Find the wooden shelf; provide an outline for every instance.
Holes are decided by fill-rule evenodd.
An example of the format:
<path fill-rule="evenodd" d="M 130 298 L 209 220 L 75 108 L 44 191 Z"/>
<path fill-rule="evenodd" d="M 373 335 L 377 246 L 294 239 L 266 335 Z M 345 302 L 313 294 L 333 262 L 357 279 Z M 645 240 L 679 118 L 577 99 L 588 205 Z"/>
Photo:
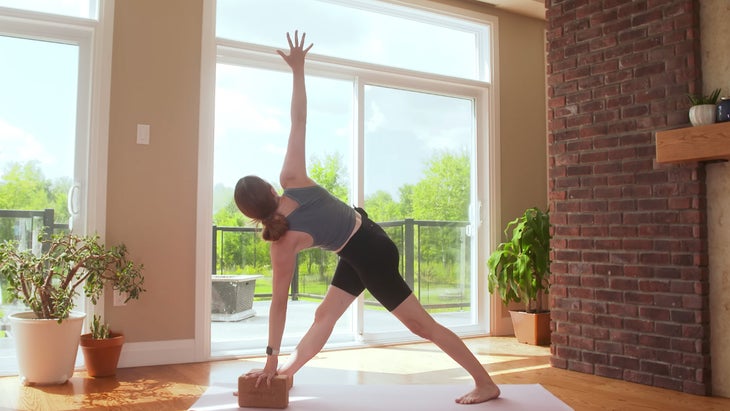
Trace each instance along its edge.
<path fill-rule="evenodd" d="M 658 163 L 672 163 L 717 160 L 730 160 L 730 122 L 725 122 L 708 125 L 661 131 L 656 132 L 656 157 Z"/>

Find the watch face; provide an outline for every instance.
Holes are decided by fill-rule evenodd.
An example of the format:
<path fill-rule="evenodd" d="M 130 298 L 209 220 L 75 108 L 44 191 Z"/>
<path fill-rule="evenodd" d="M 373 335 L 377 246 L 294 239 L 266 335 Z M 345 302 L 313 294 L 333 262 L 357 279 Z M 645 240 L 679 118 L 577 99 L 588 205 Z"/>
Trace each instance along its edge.
<path fill-rule="evenodd" d="M 269 346 L 267 346 L 266 349 L 266 354 L 268 355 L 272 355 L 273 351 L 271 347 Z"/>

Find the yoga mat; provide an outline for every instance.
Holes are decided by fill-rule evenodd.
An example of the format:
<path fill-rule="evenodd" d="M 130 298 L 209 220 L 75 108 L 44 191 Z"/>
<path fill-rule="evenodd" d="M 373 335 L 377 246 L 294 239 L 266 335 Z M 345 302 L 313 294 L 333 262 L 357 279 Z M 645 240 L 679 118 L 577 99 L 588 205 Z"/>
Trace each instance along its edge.
<path fill-rule="evenodd" d="M 464 405 L 456 404 L 453 400 L 471 390 L 470 385 L 374 385 L 300 384 L 296 384 L 290 391 L 290 401 L 287 410 L 296 411 L 373 411 L 400 411 L 407 410 L 430 411 L 446 411 L 455 410 L 466 411 L 479 410 L 502 411 L 520 411 L 532 409 L 543 411 L 572 411 L 572 409 L 539 384 L 517 384 L 499 385 L 501 392 L 500 398 L 479 404 Z M 207 389 L 203 396 L 189 409 L 200 411 L 242 410 L 261 411 L 272 411 L 264 408 L 238 408 L 237 398 L 233 394 L 237 389 L 237 382 L 217 383 Z"/>

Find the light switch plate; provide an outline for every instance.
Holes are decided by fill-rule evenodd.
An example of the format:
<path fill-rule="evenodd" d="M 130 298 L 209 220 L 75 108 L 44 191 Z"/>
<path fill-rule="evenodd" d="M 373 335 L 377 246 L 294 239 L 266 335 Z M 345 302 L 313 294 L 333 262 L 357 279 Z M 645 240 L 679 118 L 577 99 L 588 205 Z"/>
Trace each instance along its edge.
<path fill-rule="evenodd" d="M 137 144 L 150 144 L 150 125 L 146 124 L 137 124 Z"/>

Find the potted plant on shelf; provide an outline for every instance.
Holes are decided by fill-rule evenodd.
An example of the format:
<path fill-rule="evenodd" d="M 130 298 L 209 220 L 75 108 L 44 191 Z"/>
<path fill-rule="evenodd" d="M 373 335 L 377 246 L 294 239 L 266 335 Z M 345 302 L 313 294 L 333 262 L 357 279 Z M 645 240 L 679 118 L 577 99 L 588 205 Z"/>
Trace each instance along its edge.
<path fill-rule="evenodd" d="M 53 384 L 64 383 L 72 376 L 85 313 L 75 311 L 75 298 L 81 289 L 94 305 L 100 297 L 106 285 L 127 295 L 127 300 L 138 298 L 143 289 L 142 267 L 128 260 L 126 247 L 122 244 L 108 249 L 99 243 L 99 236 L 82 236 L 70 234 L 60 234 L 51 237 L 50 241 L 38 238 L 49 245 L 37 256 L 29 250 L 20 251 L 13 241 L 0 244 L 0 277 L 5 283 L 10 296 L 27 305 L 30 311 L 10 314 L 11 332 L 15 340 L 21 382 L 25 384 Z"/>
<path fill-rule="evenodd" d="M 103 322 L 100 316 L 94 315 L 90 325 L 90 332 L 80 336 L 80 343 L 88 375 L 92 377 L 106 377 L 115 375 L 122 347 L 124 343 L 124 336 L 119 333 L 110 332 L 109 325 Z"/>
<path fill-rule="evenodd" d="M 488 260 L 488 289 L 491 294 L 496 290 L 505 305 L 516 302 L 524 304 L 524 310 L 509 310 L 517 339 L 521 342 L 538 345 L 547 345 L 550 341 L 550 310 L 543 309 L 542 298 L 549 290 L 550 261 L 550 232 L 549 213 L 534 207 L 526 210 L 523 215 L 508 223 L 504 232 L 508 241 L 499 244 Z"/>
<path fill-rule="evenodd" d="M 692 105 L 689 110 L 689 118 L 692 125 L 697 126 L 711 124 L 715 123 L 717 114 L 717 101 L 722 90 L 718 88 L 712 91 L 710 95 L 687 95 Z"/>

